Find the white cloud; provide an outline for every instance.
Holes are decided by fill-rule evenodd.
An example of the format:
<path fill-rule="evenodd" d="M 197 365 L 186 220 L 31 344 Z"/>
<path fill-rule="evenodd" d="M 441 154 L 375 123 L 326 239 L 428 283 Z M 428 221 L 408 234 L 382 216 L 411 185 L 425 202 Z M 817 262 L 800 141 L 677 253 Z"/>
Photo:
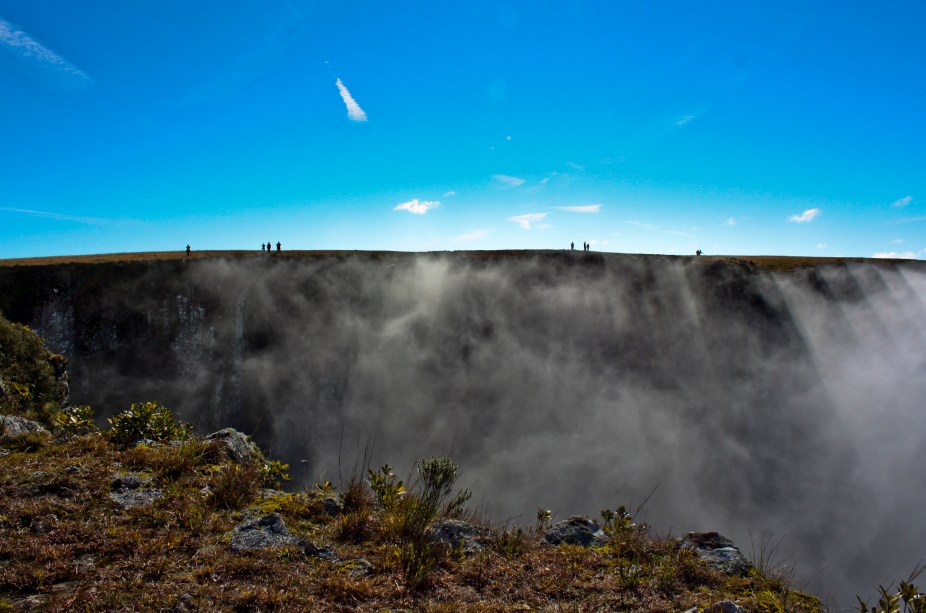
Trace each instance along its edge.
<path fill-rule="evenodd" d="M 41 44 L 5 20 L 0 19 L 0 50 L 10 54 L 16 60 L 17 68 L 22 70 L 31 76 L 68 88 L 77 89 L 91 86 L 93 82 L 90 77 L 74 65 Z"/>
<path fill-rule="evenodd" d="M 725 221 L 726 225 L 733 226 L 737 223 L 735 218 L 731 217 L 730 217 Z"/>
<path fill-rule="evenodd" d="M 827 247 L 827 243 L 817 243 L 816 246 L 817 249 L 824 249 Z"/>
<path fill-rule="evenodd" d="M 348 118 L 353 121 L 360 122 L 367 122 L 367 115 L 354 99 L 347 88 L 338 77 L 336 84 L 347 109 Z"/>
<path fill-rule="evenodd" d="M 424 214 L 429 210 L 438 207 L 441 203 L 438 201 L 420 201 L 418 198 L 399 204 L 393 208 L 397 211 L 406 210 L 414 214 Z"/>
<path fill-rule="evenodd" d="M 550 180 L 556 177 L 559 173 L 554 171 L 540 180 L 540 185 L 545 185 L 550 182 Z"/>
<path fill-rule="evenodd" d="M 507 220 L 518 224 L 521 228 L 529 230 L 532 228 L 531 224 L 542 221 L 549 213 L 544 212 L 542 213 L 531 213 L 508 218 Z"/>
<path fill-rule="evenodd" d="M 904 240 L 900 238 L 898 238 L 891 240 L 891 243 L 894 244 L 903 244 L 904 242 Z"/>
<path fill-rule="evenodd" d="M 56 220 L 80 223 L 92 225 L 100 225 L 108 223 L 108 220 L 103 218 L 74 216 L 60 213 L 8 207 L 0 207 L 0 211 L 12 213 L 22 214 L 30 216 Z"/>
<path fill-rule="evenodd" d="M 684 126 L 688 124 L 697 118 L 697 115 L 686 115 L 675 122 L 677 126 Z"/>
<path fill-rule="evenodd" d="M 895 201 L 892 204 L 893 207 L 901 207 L 909 205 L 914 199 L 912 196 L 908 195 Z"/>
<path fill-rule="evenodd" d="M 797 215 L 793 215 L 787 219 L 788 221 L 798 223 L 804 223 L 809 222 L 816 218 L 822 212 L 820 208 L 814 208 L 805 210 L 802 214 Z"/>
<path fill-rule="evenodd" d="M 449 197 L 456 196 L 458 192 L 450 190 L 452 191 L 448 191 L 443 194 L 442 197 Z"/>
<path fill-rule="evenodd" d="M 574 162 L 568 161 L 564 163 L 566 164 L 565 165 L 572 169 L 580 172 L 584 172 L 586 170 L 584 166 Z"/>
<path fill-rule="evenodd" d="M 892 252 L 878 252 L 872 255 L 873 258 L 886 259 L 917 259 L 917 254 L 911 251 L 901 252 Z"/>
<path fill-rule="evenodd" d="M 492 180 L 501 186 L 507 188 L 515 188 L 524 184 L 526 180 L 522 178 L 501 174 L 492 175 Z"/>
<path fill-rule="evenodd" d="M 457 237 L 456 236 L 456 240 L 463 241 L 474 241 L 483 239 L 495 230 L 495 228 L 481 228 L 483 229 L 478 229 L 467 232 Z"/>
<path fill-rule="evenodd" d="M 559 210 L 568 212 L 581 213 L 598 213 L 603 205 L 600 204 L 594 204 L 590 205 L 565 206 L 555 207 Z"/>

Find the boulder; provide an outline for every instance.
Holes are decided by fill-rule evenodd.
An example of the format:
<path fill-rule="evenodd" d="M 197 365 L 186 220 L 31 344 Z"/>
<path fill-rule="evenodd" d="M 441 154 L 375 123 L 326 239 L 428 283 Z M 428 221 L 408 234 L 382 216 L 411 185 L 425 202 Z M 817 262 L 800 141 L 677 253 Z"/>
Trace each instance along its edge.
<path fill-rule="evenodd" d="M 688 533 L 681 545 L 682 549 L 692 550 L 713 569 L 725 574 L 733 576 L 747 576 L 753 566 L 731 540 L 715 532 L 699 533 Z"/>
<path fill-rule="evenodd" d="M 433 524 L 429 531 L 430 536 L 433 540 L 442 544 L 449 549 L 461 548 L 465 554 L 469 555 L 481 552 L 485 546 L 483 539 L 483 531 L 469 523 L 455 519 L 440 519 Z"/>
<path fill-rule="evenodd" d="M 318 547 L 304 539 L 297 537 L 290 532 L 283 519 L 278 513 L 271 513 L 260 517 L 254 517 L 247 519 L 241 524 L 235 527 L 231 534 L 230 545 L 232 551 L 236 552 L 293 546 L 301 548 L 304 554 L 308 556 L 321 558 L 335 563 L 340 558 L 328 547 Z"/>
<path fill-rule="evenodd" d="M 258 446 L 252 441 L 250 437 L 232 428 L 227 428 L 207 435 L 206 440 L 212 451 L 222 458 L 243 465 L 250 465 L 264 457 Z"/>
<path fill-rule="evenodd" d="M 575 516 L 556 523 L 545 531 L 543 537 L 545 542 L 551 545 L 569 544 L 587 547 L 604 545 L 608 539 L 596 522 L 587 517 Z"/>
<path fill-rule="evenodd" d="M 33 433 L 37 433 L 50 436 L 49 431 L 39 423 L 22 417 L 11 415 L 0 415 L 0 443 L 12 441 L 19 437 Z"/>

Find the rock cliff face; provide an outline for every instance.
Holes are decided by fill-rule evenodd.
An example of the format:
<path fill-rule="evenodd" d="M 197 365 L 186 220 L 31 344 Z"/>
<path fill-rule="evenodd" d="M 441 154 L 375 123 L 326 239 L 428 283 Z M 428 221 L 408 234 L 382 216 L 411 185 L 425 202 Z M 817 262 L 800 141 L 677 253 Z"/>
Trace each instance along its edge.
<path fill-rule="evenodd" d="M 260 257 L 0 268 L 0 307 L 10 320 L 27 323 L 44 336 L 49 347 L 69 358 L 72 403 L 90 403 L 105 417 L 140 400 L 157 400 L 204 432 L 230 425 L 251 434 L 307 481 L 337 477 L 339 448 L 343 466 L 352 466 L 358 447 L 373 439 L 374 461 L 409 462 L 423 455 L 453 453 L 498 515 L 530 522 L 537 506 L 551 507 L 559 517 L 641 500 L 658 484 L 645 519 L 676 530 L 719 529 L 740 543 L 748 542 L 747 530 L 787 535 L 788 550 L 800 554 L 808 568 L 838 568 L 850 584 L 876 585 L 883 577 L 868 578 L 869 538 L 901 565 L 921 558 L 926 527 L 905 525 L 926 506 L 926 494 L 900 485 L 925 473 L 926 269 L 919 262 L 845 262 L 772 271 L 738 260 L 547 252 L 507 255 L 358 254 L 351 256 Z"/>

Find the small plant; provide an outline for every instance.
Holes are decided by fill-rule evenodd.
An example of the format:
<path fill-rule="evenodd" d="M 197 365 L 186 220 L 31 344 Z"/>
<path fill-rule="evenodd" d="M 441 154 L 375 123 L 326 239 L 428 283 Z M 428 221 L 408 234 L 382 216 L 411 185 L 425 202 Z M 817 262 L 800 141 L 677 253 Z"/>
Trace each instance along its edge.
<path fill-rule="evenodd" d="M 631 515 L 622 504 L 615 510 L 606 509 L 601 511 L 601 516 L 604 522 L 603 531 L 609 536 L 613 537 L 632 532 L 636 527 Z"/>
<path fill-rule="evenodd" d="M 267 488 L 276 489 L 282 489 L 286 482 L 290 480 L 291 476 L 287 472 L 291 466 L 279 460 L 270 460 L 262 463 L 259 468 L 259 472 L 262 486 Z"/>
<path fill-rule="evenodd" d="M 171 440 L 185 439 L 189 437 L 193 426 L 176 421 L 168 408 L 160 405 L 156 402 L 146 402 L 142 403 L 133 403 L 130 408 L 109 419 L 110 429 L 107 434 L 114 443 L 128 445 L 143 439 L 148 439 L 158 442 L 167 442 Z"/>
<path fill-rule="evenodd" d="M 390 464 L 385 464 L 377 471 L 368 469 L 369 477 L 367 481 L 381 507 L 385 509 L 393 509 L 398 501 L 406 492 L 406 488 L 403 481 L 397 479 Z"/>
<path fill-rule="evenodd" d="M 503 529 L 496 534 L 493 543 L 494 549 L 504 558 L 510 560 L 520 557 L 526 552 L 528 548 L 526 535 L 520 527 L 513 530 Z"/>
<path fill-rule="evenodd" d="M 79 406 L 69 406 L 56 413 L 53 418 L 54 425 L 64 433 L 78 435 L 98 432 L 99 429 L 94 420 L 94 412 L 91 406 L 87 405 L 81 405 Z"/>
<path fill-rule="evenodd" d="M 536 518 L 537 521 L 536 526 L 536 531 L 540 533 L 544 532 L 551 526 L 553 515 L 552 511 L 548 509 L 538 508 Z"/>
<path fill-rule="evenodd" d="M 858 609 L 860 613 L 926 613 L 926 593 L 921 592 L 913 582 L 926 568 L 926 564 L 920 563 L 906 580 L 900 581 L 899 586 L 896 592 L 889 587 L 879 586 L 879 599 L 877 604 L 870 607 L 856 595 L 859 604 Z"/>
<path fill-rule="evenodd" d="M 443 556 L 443 550 L 441 546 L 426 539 L 418 539 L 401 544 L 396 548 L 394 554 L 398 560 L 403 572 L 403 578 L 407 586 L 413 590 L 421 590 L 429 585 L 432 573 L 439 565 Z"/>

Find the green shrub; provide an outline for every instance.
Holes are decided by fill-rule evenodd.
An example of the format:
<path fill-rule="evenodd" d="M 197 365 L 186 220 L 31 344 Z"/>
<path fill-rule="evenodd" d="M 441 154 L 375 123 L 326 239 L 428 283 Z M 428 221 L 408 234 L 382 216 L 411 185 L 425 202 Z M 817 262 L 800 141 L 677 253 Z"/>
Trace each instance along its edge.
<path fill-rule="evenodd" d="M 369 476 L 368 483 L 382 508 L 387 509 L 392 509 L 398 501 L 406 492 L 403 481 L 397 479 L 390 465 L 384 464 L 378 472 L 371 469 L 368 470 Z"/>
<path fill-rule="evenodd" d="M 64 358 L 52 354 L 45 348 L 43 340 L 27 326 L 11 323 L 0 315 L 0 384 L 3 388 L 0 392 L 0 413 L 21 415 L 50 426 L 54 415 L 64 400 L 64 388 L 56 374 L 55 364 L 63 364 Z"/>
<path fill-rule="evenodd" d="M 416 463 L 419 480 L 414 492 L 397 497 L 391 508 L 387 507 L 384 520 L 386 532 L 400 543 L 394 552 L 400 564 L 406 584 L 412 589 L 419 589 L 428 585 L 430 574 L 440 563 L 445 553 L 442 546 L 433 542 L 428 533 L 431 524 L 441 511 L 446 515 L 461 513 L 466 502 L 470 496 L 469 490 L 464 489 L 451 499 L 450 497 L 459 473 L 458 464 L 448 456 L 423 458 Z"/>
<path fill-rule="evenodd" d="M 94 420 L 94 410 L 88 405 L 81 405 L 79 406 L 69 406 L 56 413 L 53 418 L 53 424 L 60 430 L 67 434 L 84 434 L 98 432 L 99 429 Z"/>
<path fill-rule="evenodd" d="M 282 489 L 286 482 L 290 480 L 291 476 L 287 472 L 291 466 L 279 460 L 268 460 L 261 463 L 259 467 L 259 474 L 262 487 L 274 489 Z"/>
<path fill-rule="evenodd" d="M 148 439 L 159 442 L 189 438 L 193 426 L 176 421 L 168 408 L 160 405 L 156 402 L 146 402 L 144 403 L 133 403 L 129 409 L 109 419 L 110 428 L 108 435 L 112 441 L 118 444 L 127 445 L 141 439 Z"/>

